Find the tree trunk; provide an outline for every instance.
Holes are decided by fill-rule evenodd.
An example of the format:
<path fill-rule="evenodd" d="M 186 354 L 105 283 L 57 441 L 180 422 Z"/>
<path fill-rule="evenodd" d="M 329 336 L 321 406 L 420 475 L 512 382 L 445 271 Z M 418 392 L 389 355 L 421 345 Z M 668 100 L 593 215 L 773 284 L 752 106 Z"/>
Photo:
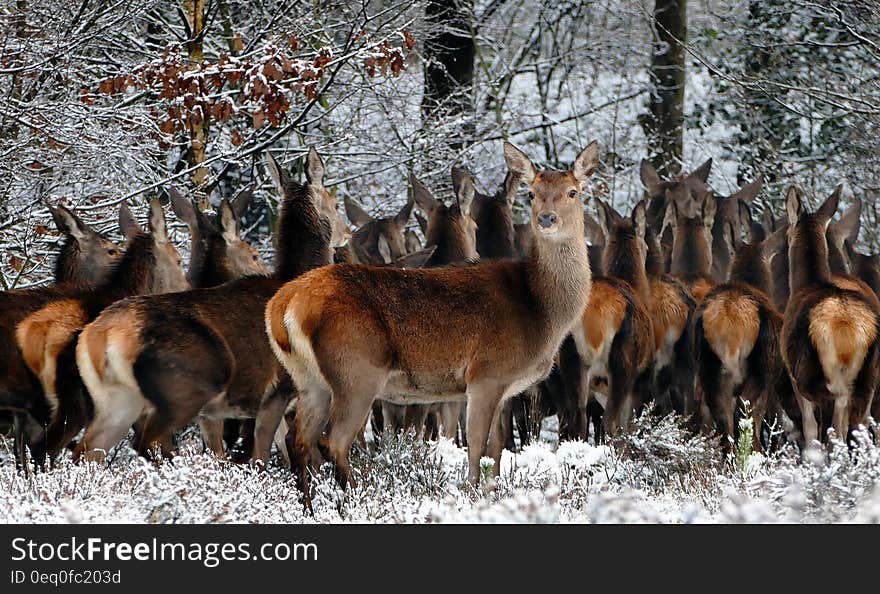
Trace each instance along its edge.
<path fill-rule="evenodd" d="M 200 63 L 203 59 L 203 32 L 205 24 L 206 10 L 205 0 L 184 0 L 184 6 L 191 32 L 191 38 L 186 45 L 189 59 L 194 64 Z M 209 113 L 203 113 L 201 118 L 191 119 L 189 123 L 190 140 L 189 163 L 191 167 L 204 163 L 206 159 L 208 121 Z M 208 171 L 207 167 L 200 167 L 192 173 L 192 181 L 197 186 L 203 185 L 207 181 Z M 207 197 L 199 200 L 202 210 L 208 206 Z"/>
<path fill-rule="evenodd" d="M 685 84 L 685 52 L 682 44 L 686 42 L 687 34 L 686 0 L 655 0 L 654 21 L 656 36 L 653 47 L 650 71 L 654 86 L 649 102 L 650 114 L 642 121 L 649 141 L 651 160 L 661 176 L 668 177 L 680 173 L 683 150 L 683 127 Z"/>
<path fill-rule="evenodd" d="M 473 84 L 475 50 L 470 23 L 473 7 L 473 0 L 428 0 L 425 11 L 430 33 L 425 42 L 425 86 L 422 108 L 426 126 L 431 119 L 459 116 L 473 111 L 472 82 Z M 460 135 L 465 136 L 471 126 L 464 126 Z"/>

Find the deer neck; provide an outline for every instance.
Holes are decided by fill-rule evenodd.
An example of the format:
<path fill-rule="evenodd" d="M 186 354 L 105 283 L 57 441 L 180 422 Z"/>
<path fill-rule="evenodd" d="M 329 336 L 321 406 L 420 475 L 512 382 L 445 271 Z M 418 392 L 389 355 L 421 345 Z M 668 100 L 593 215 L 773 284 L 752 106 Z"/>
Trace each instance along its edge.
<path fill-rule="evenodd" d="M 530 291 L 546 318 L 545 322 L 548 326 L 548 334 L 553 337 L 560 336 L 560 340 L 580 316 L 586 306 L 591 286 L 591 274 L 587 250 L 585 242 L 574 240 L 555 242 L 536 236 L 532 249 L 531 255 L 526 263 Z"/>
<path fill-rule="evenodd" d="M 154 245 L 152 237 L 146 234 L 140 234 L 131 240 L 123 256 L 116 265 L 103 284 L 94 291 L 93 299 L 99 309 L 113 302 L 130 296 L 151 293 L 151 287 L 154 276 L 155 260 Z"/>
<path fill-rule="evenodd" d="M 863 281 L 880 297 L 880 270 L 871 257 L 857 255 L 854 263 L 855 271 L 858 277 Z"/>
<path fill-rule="evenodd" d="M 286 282 L 311 269 L 332 263 L 333 254 L 330 245 L 330 224 L 322 218 L 312 203 L 308 191 L 308 187 L 300 184 L 292 184 L 283 202 L 277 228 L 277 239 L 275 259 L 276 266 L 275 277 L 279 282 Z"/>
<path fill-rule="evenodd" d="M 789 242 L 789 274 L 790 294 L 794 294 L 801 289 L 812 284 L 831 283 L 831 271 L 828 260 L 828 251 L 824 236 L 818 237 L 811 237 L 808 229 L 798 240 Z"/>
<path fill-rule="evenodd" d="M 737 252 L 730 267 L 729 281 L 747 284 L 769 295 L 771 287 L 770 271 L 763 257 L 760 247 L 744 244 Z"/>
<path fill-rule="evenodd" d="M 607 275 L 620 279 L 630 284 L 646 304 L 650 297 L 650 290 L 644 263 L 640 260 L 638 247 L 631 245 L 618 245 L 616 241 L 612 241 L 605 249 L 603 271 Z"/>

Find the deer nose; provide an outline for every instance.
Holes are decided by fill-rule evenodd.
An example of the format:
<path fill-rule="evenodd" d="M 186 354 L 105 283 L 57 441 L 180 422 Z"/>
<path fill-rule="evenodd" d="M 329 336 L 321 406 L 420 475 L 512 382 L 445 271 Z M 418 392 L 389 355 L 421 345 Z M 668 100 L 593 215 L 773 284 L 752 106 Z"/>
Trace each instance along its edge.
<path fill-rule="evenodd" d="M 539 213 L 537 218 L 539 226 L 543 228 L 549 228 L 557 222 L 557 217 L 556 213 L 550 212 L 552 213 Z"/>

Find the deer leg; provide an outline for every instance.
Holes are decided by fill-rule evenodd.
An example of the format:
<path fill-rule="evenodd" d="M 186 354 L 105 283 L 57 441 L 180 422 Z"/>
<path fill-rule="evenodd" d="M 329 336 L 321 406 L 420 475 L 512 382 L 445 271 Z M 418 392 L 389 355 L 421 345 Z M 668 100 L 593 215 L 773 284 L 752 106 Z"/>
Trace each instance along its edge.
<path fill-rule="evenodd" d="M 500 467 L 503 450 L 509 439 L 512 440 L 512 420 L 511 411 L 508 405 L 509 401 L 499 403 L 494 414 L 488 440 L 487 456 L 491 457 L 494 461 L 493 476 L 497 478 L 500 474 Z"/>
<path fill-rule="evenodd" d="M 805 443 L 805 448 L 812 447 L 819 437 L 818 426 L 815 414 L 815 405 L 804 397 L 796 387 L 796 396 L 802 415 L 802 420 Z"/>
<path fill-rule="evenodd" d="M 207 418 L 201 417 L 198 422 L 206 447 L 211 450 L 218 459 L 223 460 L 226 458 L 223 435 L 224 431 L 224 419 Z"/>
<path fill-rule="evenodd" d="M 343 489 L 350 484 L 353 488 L 357 486 L 352 476 L 349 460 L 351 447 L 358 430 L 366 423 L 373 401 L 382 390 L 387 380 L 388 375 L 380 370 L 376 370 L 368 374 L 357 374 L 357 382 L 343 381 L 334 382 L 332 399 L 330 405 L 330 422 L 326 441 L 331 459 L 336 465 L 336 480 Z"/>
<path fill-rule="evenodd" d="M 381 407 L 384 429 L 393 432 L 395 435 L 400 433 L 404 426 L 404 414 L 405 406 L 382 400 Z"/>
<path fill-rule="evenodd" d="M 87 461 L 103 462 L 108 451 L 120 442 L 141 414 L 146 403 L 138 391 L 129 387 L 120 387 L 116 389 L 108 389 L 101 399 L 95 399 L 95 410 L 93 420 L 89 425 L 83 438 L 76 447 L 73 454 L 74 460 L 78 461 L 84 456 Z"/>
<path fill-rule="evenodd" d="M 442 428 L 441 435 L 445 438 L 453 440 L 456 439 L 459 420 L 461 412 L 462 404 L 457 402 L 444 402 L 440 408 L 440 421 Z"/>
<path fill-rule="evenodd" d="M 426 419 L 427 419 L 429 405 L 425 404 L 414 404 L 405 407 L 404 420 L 404 431 L 407 432 L 413 429 L 416 440 L 420 440 L 424 437 Z"/>
<path fill-rule="evenodd" d="M 849 423 L 850 394 L 837 394 L 834 400 L 834 404 L 832 420 L 832 424 L 838 439 L 846 440 L 848 435 Z"/>
<path fill-rule="evenodd" d="M 291 392 L 287 390 L 275 390 L 265 399 L 257 413 L 254 426 L 254 444 L 252 456 L 252 460 L 265 466 L 269 458 L 273 438 L 290 400 L 292 396 Z"/>
<path fill-rule="evenodd" d="M 467 431 L 469 468 L 468 477 L 472 485 L 479 486 L 480 476 L 480 461 L 487 449 L 490 428 L 504 392 L 503 387 L 493 383 L 471 383 L 467 389 L 468 402 L 467 407 Z"/>

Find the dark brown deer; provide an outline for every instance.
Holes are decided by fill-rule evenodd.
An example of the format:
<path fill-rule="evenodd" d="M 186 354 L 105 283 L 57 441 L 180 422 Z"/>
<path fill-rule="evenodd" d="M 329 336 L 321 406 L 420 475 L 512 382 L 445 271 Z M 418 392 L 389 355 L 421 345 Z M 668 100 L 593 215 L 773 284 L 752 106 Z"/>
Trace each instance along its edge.
<path fill-rule="evenodd" d="M 0 353 L 0 410 L 12 411 L 17 462 L 23 466 L 25 462 L 25 447 L 31 442 L 32 452 L 41 458 L 33 439 L 26 440 L 26 434 L 39 436 L 42 426 L 50 416 L 48 405 L 44 400 L 34 401 L 30 396 L 40 389 L 38 379 L 31 374 L 21 356 L 14 331 L 20 322 L 49 302 L 74 290 L 102 282 L 123 254 L 122 250 L 104 236 L 91 229 L 63 205 L 54 206 L 44 201 L 58 229 L 65 237 L 55 264 L 55 286 L 0 292 Z"/>
<path fill-rule="evenodd" d="M 379 265 L 397 260 L 411 253 L 406 247 L 406 227 L 413 209 L 414 202 L 410 199 L 395 216 L 374 218 L 352 199 L 345 197 L 344 204 L 346 213 L 350 221 L 359 228 L 353 235 L 350 244 L 359 263 Z"/>
<path fill-rule="evenodd" d="M 77 363 L 94 404 L 94 415 L 74 455 L 97 461 L 120 440 L 139 416 L 146 415 L 140 450 L 189 423 L 198 414 L 210 418 L 256 418 L 253 459 L 266 463 L 275 430 L 293 392 L 263 335 L 253 332 L 262 323 L 266 302 L 284 283 L 309 269 L 331 263 L 331 246 L 346 241 L 348 232 L 336 209 L 336 198 L 323 186 L 324 166 L 315 149 L 310 149 L 307 160 L 307 186 L 296 183 L 268 156 L 268 169 L 283 199 L 278 225 L 274 275 L 252 275 L 219 286 L 167 295 L 129 299 L 114 305 L 84 329 L 76 353 Z M 219 434 L 209 446 L 219 456 L 225 455 Z"/>
<path fill-rule="evenodd" d="M 712 247 L 713 257 L 710 275 L 715 282 L 725 282 L 733 255 L 724 239 L 725 227 L 729 221 L 736 230 L 741 227 L 740 215 L 741 211 L 740 203 L 751 204 L 763 185 L 763 177 L 759 175 L 756 180 L 746 185 L 730 196 L 721 196 L 715 193 L 716 209 L 716 215 L 713 226 L 712 233 L 713 240 Z"/>
<path fill-rule="evenodd" d="M 571 171 L 538 170 L 520 150 L 506 143 L 504 151 L 508 168 L 528 185 L 535 234 L 532 255 L 524 261 L 489 261 L 469 266 L 413 270 L 342 265 L 313 270 L 283 287 L 271 300 L 266 310 L 266 325 L 272 347 L 300 390 L 293 433 L 295 456 L 293 461 L 309 506 L 308 467 L 321 461 L 313 458 L 319 444 L 336 466 L 338 481 L 344 485 L 352 481 L 348 458 L 350 446 L 377 395 L 398 394 L 416 401 L 467 400 L 469 478 L 472 483 L 479 481 L 479 460 L 488 449 L 498 471 L 502 445 L 498 431 L 491 432 L 500 403 L 548 375 L 560 343 L 583 311 L 589 296 L 591 278 L 585 241 L 580 193 L 598 165 L 598 145 L 594 142 L 579 154 Z M 428 222 L 429 243 L 433 226 Z"/>
<path fill-rule="evenodd" d="M 851 430 L 861 423 L 865 423 L 877 385 L 878 335 L 880 328 L 880 304 L 875 296 L 870 296 L 862 291 L 842 288 L 834 284 L 828 259 L 829 249 L 826 233 L 830 221 L 838 207 L 841 192 L 839 187 L 814 213 L 807 212 L 796 189 L 792 187 L 786 195 L 786 209 L 789 221 L 788 227 L 791 295 L 784 317 L 781 342 L 783 359 L 791 377 L 796 397 L 801 407 L 804 436 L 808 445 L 819 437 L 819 425 L 816 413 L 827 407 L 833 409 L 832 424 L 840 439 L 847 439 Z"/>
<path fill-rule="evenodd" d="M 269 273 L 258 253 L 240 235 L 240 222 L 252 200 L 255 188 L 251 186 L 238 193 L 232 201 L 222 200 L 217 213 L 202 211 L 194 202 L 187 199 L 172 186 L 170 193 L 171 203 L 175 214 L 189 227 L 192 243 L 187 279 L 193 288 L 204 288 L 216 286 L 246 276 Z M 249 459 L 253 444 L 254 426 L 252 420 L 228 420 L 224 423 L 214 419 L 200 419 L 200 424 L 206 443 L 216 442 L 216 434 L 222 429 L 225 443 L 230 451 L 240 442 L 232 457 L 236 462 Z M 140 442 L 141 427 L 136 427 L 135 444 Z M 168 454 L 172 451 L 168 444 L 163 444 L 163 451 Z"/>
<path fill-rule="evenodd" d="M 779 337 L 782 326 L 782 318 L 768 298 L 771 284 L 764 234 L 752 228 L 748 205 L 741 201 L 735 223 L 728 219 L 724 224 L 723 238 L 733 255 L 727 282 L 716 286 L 703 298 L 694 316 L 694 343 L 697 374 L 697 398 L 707 406 L 718 433 L 724 437 L 722 445 L 726 451 L 734 450 L 737 433 L 734 422 L 740 399 L 749 403 L 753 425 L 753 450 L 761 451 L 764 419 L 767 412 L 775 410 L 774 390 L 786 372 L 780 358 Z M 747 240 L 744 244 L 739 239 L 744 226 Z"/>
<path fill-rule="evenodd" d="M 653 327 L 647 305 L 650 300 L 650 287 L 645 270 L 646 251 L 647 207 L 644 201 L 637 204 L 631 217 L 625 217 L 597 198 L 600 224 L 605 238 L 603 258 L 603 276 L 594 276 L 590 299 L 582 315 L 581 322 L 573 327 L 572 334 L 581 357 L 582 368 L 579 404 L 583 427 L 587 426 L 586 418 L 588 402 L 594 394 L 604 409 L 605 430 L 612 436 L 627 425 L 633 411 L 641 407 L 651 371 L 654 349 Z"/>
<path fill-rule="evenodd" d="M 52 457 L 82 428 L 88 405 L 83 400 L 80 381 L 72 357 L 81 329 L 110 304 L 131 295 L 182 290 L 188 286 L 181 267 L 180 255 L 167 235 L 164 211 L 156 198 L 150 203 L 149 235 L 140 231 L 124 204 L 120 216 L 128 240 L 127 249 L 103 283 L 92 288 L 69 291 L 48 302 L 21 321 L 16 328 L 16 338 L 23 360 L 34 377 L 38 378 L 40 389 L 29 395 L 32 402 L 47 402 L 49 414 L 40 432 L 30 436 L 30 442 L 41 441 L 40 448 Z"/>
<path fill-rule="evenodd" d="M 857 252 L 848 240 L 845 245 L 850 263 L 852 274 L 872 289 L 872 291 L 880 298 L 880 255 L 877 254 L 867 255 Z M 880 422 L 880 399 L 875 391 L 871 414 L 874 420 Z M 880 391 L 880 385 L 877 390 Z"/>
<path fill-rule="evenodd" d="M 648 224 L 663 245 L 667 245 L 667 240 L 662 233 L 662 225 L 670 199 L 681 203 L 690 199 L 690 194 L 701 196 L 708 192 L 710 188 L 706 185 L 713 160 L 709 159 L 689 174 L 680 176 L 672 180 L 663 180 L 651 163 L 647 160 L 642 160 L 640 168 L 640 179 L 648 194 L 648 200 L 647 216 Z"/>
<path fill-rule="evenodd" d="M 663 229 L 672 228 L 673 240 L 670 263 L 670 273 L 679 278 L 687 285 L 698 304 L 715 283 L 710 275 L 713 255 L 712 248 L 712 233 L 716 212 L 716 202 L 711 192 L 706 194 L 700 200 L 690 191 L 683 200 L 667 191 L 667 208 L 663 223 Z"/>
<path fill-rule="evenodd" d="M 426 245 L 435 250 L 432 255 L 425 263 L 425 267 L 436 267 L 454 264 L 465 264 L 479 259 L 476 249 L 476 225 L 471 216 L 471 211 L 476 199 L 476 192 L 471 175 L 453 169 L 453 176 L 456 202 L 448 207 L 435 197 L 414 175 L 409 176 L 415 202 L 427 215 Z M 455 438 L 463 406 L 461 402 L 454 402 L 406 404 L 406 399 L 391 400 L 393 395 L 382 399 L 382 415 L 389 428 L 396 432 L 414 429 L 417 437 L 422 436 L 427 416 L 438 415 L 443 437 Z"/>
<path fill-rule="evenodd" d="M 122 250 L 105 236 L 93 230 L 82 222 L 77 216 L 62 205 L 52 206 L 48 201 L 44 201 L 58 229 L 65 237 L 54 267 L 54 283 L 65 283 L 75 285 L 88 286 L 98 284 L 103 281 L 106 275 L 122 255 Z"/>
<path fill-rule="evenodd" d="M 679 279 L 666 272 L 662 249 L 656 235 L 649 227 L 646 232 L 647 253 L 645 266 L 650 288 L 651 297 L 648 306 L 653 326 L 655 343 L 653 388 L 655 404 L 659 413 L 664 414 L 675 412 L 682 414 L 694 413 L 694 369 L 689 329 L 696 302 L 687 286 Z"/>

